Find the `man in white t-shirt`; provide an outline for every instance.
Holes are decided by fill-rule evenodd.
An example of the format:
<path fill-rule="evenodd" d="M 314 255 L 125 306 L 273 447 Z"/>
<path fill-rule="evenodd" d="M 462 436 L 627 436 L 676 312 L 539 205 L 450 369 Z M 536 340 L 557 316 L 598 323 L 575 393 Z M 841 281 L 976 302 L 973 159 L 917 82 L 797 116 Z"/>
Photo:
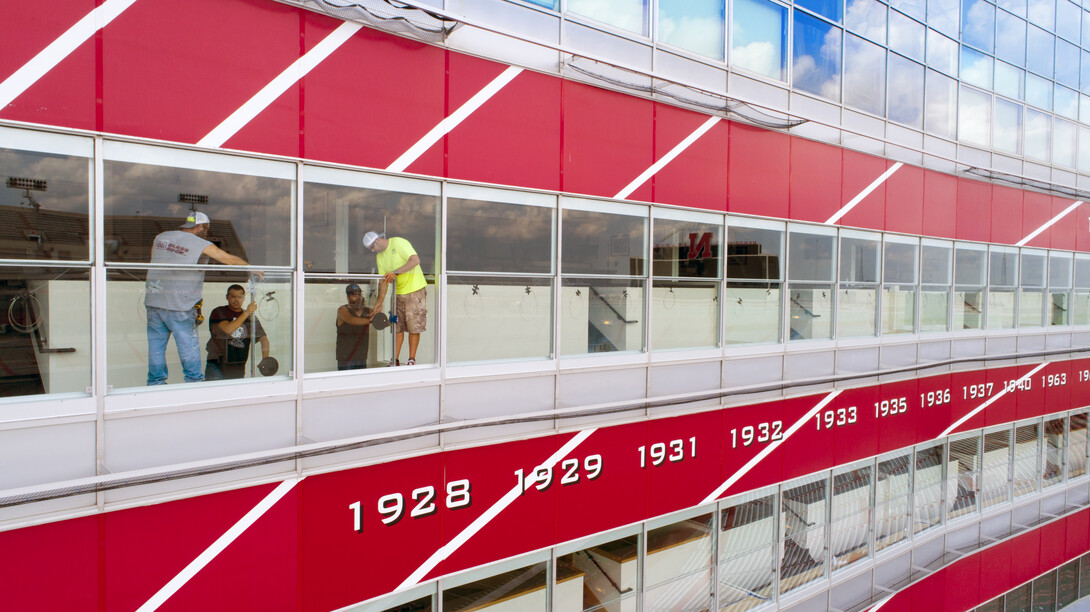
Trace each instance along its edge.
<path fill-rule="evenodd" d="M 201 299 L 204 277 L 203 270 L 181 270 L 151 269 L 147 277 L 145 303 L 147 315 L 148 361 L 148 386 L 165 384 L 168 376 L 165 354 L 168 341 L 173 333 L 186 382 L 199 382 L 204 380 L 197 329 L 198 303 Z M 153 243 L 151 263 L 195 265 L 211 259 L 230 265 L 247 265 L 247 261 L 224 251 L 206 239 L 210 225 L 208 215 L 194 211 L 179 229 L 162 232 L 156 236 Z"/>

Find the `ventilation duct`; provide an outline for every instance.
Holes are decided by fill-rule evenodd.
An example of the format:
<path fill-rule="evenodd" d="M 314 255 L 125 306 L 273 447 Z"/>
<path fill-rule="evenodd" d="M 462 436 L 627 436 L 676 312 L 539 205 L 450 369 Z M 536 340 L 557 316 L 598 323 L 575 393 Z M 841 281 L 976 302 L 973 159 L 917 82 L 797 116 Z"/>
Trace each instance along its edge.
<path fill-rule="evenodd" d="M 415 38 L 428 42 L 437 43 L 443 42 L 462 23 L 424 10 L 392 0 L 295 0 L 295 4 L 348 21 L 361 22 L 382 30 Z"/>

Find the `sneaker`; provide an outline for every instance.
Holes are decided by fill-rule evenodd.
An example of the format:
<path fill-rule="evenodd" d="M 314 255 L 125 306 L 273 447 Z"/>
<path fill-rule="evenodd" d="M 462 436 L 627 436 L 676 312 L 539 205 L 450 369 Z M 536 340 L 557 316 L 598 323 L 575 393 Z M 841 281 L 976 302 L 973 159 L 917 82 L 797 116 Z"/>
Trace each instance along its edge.
<path fill-rule="evenodd" d="M 408 360 L 406 365 L 411 366 L 415 365 L 415 359 L 413 358 L 408 359 Z"/>
<path fill-rule="evenodd" d="M 395 360 L 390 362 L 389 362 L 387 367 L 391 367 L 400 366 L 400 364 L 399 360 Z"/>

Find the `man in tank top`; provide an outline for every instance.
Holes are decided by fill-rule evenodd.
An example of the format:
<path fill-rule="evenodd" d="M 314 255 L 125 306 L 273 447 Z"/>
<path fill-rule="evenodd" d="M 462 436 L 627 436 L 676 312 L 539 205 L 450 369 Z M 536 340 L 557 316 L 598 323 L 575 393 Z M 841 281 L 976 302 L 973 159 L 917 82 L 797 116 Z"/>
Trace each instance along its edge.
<path fill-rule="evenodd" d="M 346 288 L 347 303 L 338 308 L 336 323 L 336 355 L 338 370 L 366 369 L 369 346 L 370 310 L 366 306 L 361 289 L 358 284 L 349 284 Z"/>
<path fill-rule="evenodd" d="M 202 298 L 204 275 L 203 270 L 184 270 L 152 269 L 147 276 L 145 303 L 147 315 L 148 361 L 148 386 L 165 384 L 168 376 L 165 354 L 168 341 L 173 333 L 186 382 L 203 382 L 197 326 L 197 304 Z M 155 237 L 152 248 L 151 264 L 195 265 L 211 259 L 227 265 L 248 265 L 245 260 L 226 252 L 207 240 L 210 224 L 209 216 L 200 212 L 192 212 L 178 229 L 165 231 Z"/>

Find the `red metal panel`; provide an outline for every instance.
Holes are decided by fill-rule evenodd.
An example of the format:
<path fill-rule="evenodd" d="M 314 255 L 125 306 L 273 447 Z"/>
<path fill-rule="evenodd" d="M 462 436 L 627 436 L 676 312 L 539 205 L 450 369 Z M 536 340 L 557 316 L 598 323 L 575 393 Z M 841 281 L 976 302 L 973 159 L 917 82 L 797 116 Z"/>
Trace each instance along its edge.
<path fill-rule="evenodd" d="M 445 508 L 442 497 L 436 499 L 437 512 L 415 518 L 409 516 L 418 502 L 412 500 L 413 490 L 434 486 L 437 496 L 443 489 L 442 456 L 437 454 L 410 458 L 384 464 L 308 477 L 300 484 L 303 502 L 299 526 L 301 587 L 305 610 L 316 611 L 334 609 L 394 590 L 440 546 L 441 513 L 466 512 L 476 515 L 482 510 Z M 382 519 L 394 516 L 379 514 L 378 501 L 386 495 L 401 494 L 406 504 L 400 519 L 385 525 Z M 355 532 L 352 504 L 359 502 L 361 529 Z"/>
<path fill-rule="evenodd" d="M 1011 575 L 1008 590 L 1014 586 L 1021 584 L 1039 575 L 1041 540 L 1041 530 L 1034 530 L 1011 539 Z"/>
<path fill-rule="evenodd" d="M 1025 237 L 1050 220 L 1052 216 L 1052 196 L 1030 191 L 1025 191 L 1024 195 L 1023 214 L 1023 238 Z M 1050 232 L 1046 230 L 1025 245 L 1027 246 L 1048 248 L 1050 241 Z"/>
<path fill-rule="evenodd" d="M 1041 383 L 1044 389 L 1044 401 L 1041 406 L 1041 415 L 1062 411 L 1071 406 L 1072 388 L 1078 375 L 1078 370 L 1072 368 L 1071 361 L 1056 361 L 1050 363 L 1034 376 L 1034 384 Z"/>
<path fill-rule="evenodd" d="M 943 374 L 921 379 L 917 391 L 924 396 L 924 402 L 915 417 L 917 443 L 927 442 L 935 438 L 964 413 L 955 401 L 960 397 L 960 389 L 954 390 L 953 385 L 953 374 Z"/>
<path fill-rule="evenodd" d="M 1071 559 L 1083 555 L 1088 549 L 1087 543 L 1090 536 L 1090 512 L 1082 511 L 1069 516 L 1066 520 L 1065 554 L 1067 559 Z"/>
<path fill-rule="evenodd" d="M 1002 541 L 979 552 L 980 560 L 980 584 L 979 597 L 981 602 L 987 601 L 1006 592 L 1016 585 L 1011 578 L 1011 556 L 1013 548 L 1011 541 Z"/>
<path fill-rule="evenodd" d="M 1071 387 L 1071 391 L 1070 408 L 1078 408 L 1090 405 L 1090 359 L 1079 359 L 1070 361 L 1070 373 L 1068 379 L 1068 383 Z"/>
<path fill-rule="evenodd" d="M 204 568 L 192 578 L 159 609 L 167 611 L 263 609 L 267 610 L 286 609 L 299 600 L 298 562 L 299 554 L 298 530 L 300 501 L 297 489 L 293 489 L 273 506 Z"/>
<path fill-rule="evenodd" d="M 1076 250 L 1083 252 L 1090 252 L 1090 207 L 1085 203 L 1072 212 L 1073 219 L 1071 221 L 1076 229 Z"/>
<path fill-rule="evenodd" d="M 826 406 L 813 417 L 805 420 L 794 434 L 778 449 L 783 462 L 783 480 L 787 480 L 829 468 L 833 465 L 836 422 L 836 409 L 848 407 L 830 401 Z M 802 420 L 809 411 L 825 398 L 826 393 L 798 398 L 783 400 L 783 423 L 786 430 Z M 832 426 L 827 429 L 824 414 L 831 411 L 833 413 Z"/>
<path fill-rule="evenodd" d="M 656 516 L 684 509 L 701 504 L 706 496 L 725 479 L 723 475 L 723 438 L 716 434 L 723 429 L 724 413 L 719 410 L 700 414 L 657 420 L 648 429 L 647 448 L 657 444 L 665 445 L 666 459 L 656 466 L 651 456 L 639 453 L 641 458 L 645 458 L 647 477 L 646 516 Z"/>
<path fill-rule="evenodd" d="M 276 485 L 263 485 L 254 487 L 104 514 L 104 540 L 106 544 L 104 561 L 106 604 L 110 610 L 134 610 L 141 606 L 265 497 Z M 294 539 L 294 529 L 287 533 Z"/>
<path fill-rule="evenodd" d="M 956 223 L 956 238 L 964 240 L 970 240 L 986 242 L 990 237 L 989 211 L 991 206 L 992 194 L 992 186 L 988 183 L 966 178 L 958 178 L 958 185 Z"/>
<path fill-rule="evenodd" d="M 612 197 L 653 164 L 653 106 L 652 102 L 566 80 L 562 87 L 563 102 L 562 143 L 562 191 Z M 650 191 L 642 197 L 650 199 Z"/>
<path fill-rule="evenodd" d="M 551 190 L 559 189 L 560 173 L 561 79 L 524 70 L 448 135 L 447 177 Z M 507 66 L 455 53 L 450 53 L 450 95 L 457 100 L 467 99 L 477 93 L 483 85 L 503 72 Z"/>
<path fill-rule="evenodd" d="M 924 181 L 923 224 L 922 235 L 944 238 L 953 238 L 957 235 L 956 210 L 958 181 L 955 177 L 935 171 L 925 171 Z"/>
<path fill-rule="evenodd" d="M 1013 422 L 1016 418 L 1018 401 L 1022 392 L 1020 389 L 1005 393 L 994 401 L 982 412 L 983 422 L 974 423 L 975 427 L 963 427 L 964 430 Z M 1019 369 L 1014 367 L 989 369 L 986 380 L 993 385 L 993 395 L 998 395 L 1011 380 L 1017 380 L 1019 376 Z"/>
<path fill-rule="evenodd" d="M 995 185 L 992 189 L 992 201 L 990 209 L 990 241 L 1002 244 L 1016 244 L 1027 232 L 1023 231 L 1022 224 L 1023 190 Z"/>
<path fill-rule="evenodd" d="M 100 604 L 99 566 L 101 537 L 98 517 L 85 517 L 0 533 L 0 610 L 95 610 Z"/>
<path fill-rule="evenodd" d="M 883 400 L 891 404 L 904 398 L 908 411 L 880 419 L 879 426 L 877 455 L 910 446 L 916 443 L 916 423 L 917 417 L 925 408 L 927 400 L 926 393 L 922 400 L 918 391 L 920 387 L 920 379 L 908 380 L 882 384 L 878 398 L 880 411 Z"/>
<path fill-rule="evenodd" d="M 794 220 L 809 221 L 823 223 L 838 211 L 852 196 L 842 196 L 841 183 L 842 174 L 846 176 L 850 170 L 844 163 L 841 148 L 801 138 L 793 137 L 790 142 L 789 217 Z"/>
<path fill-rule="evenodd" d="M 1046 396 L 1045 387 L 1042 381 L 1042 376 L 1046 376 L 1051 370 L 1051 365 L 1044 368 L 1031 377 L 1024 385 L 1029 386 L 1017 392 L 1017 404 L 1016 415 L 1017 419 L 1033 418 L 1051 412 L 1062 410 L 1063 409 L 1046 405 Z M 1020 378 L 1034 368 L 1034 363 L 1023 366 L 1018 366 L 1011 378 L 1016 379 Z"/>
<path fill-rule="evenodd" d="M 790 145 L 791 138 L 787 135 L 731 121 L 729 130 L 728 210 L 732 212 L 783 218 L 788 218 L 789 189 Z"/>
<path fill-rule="evenodd" d="M 980 555 L 970 555 L 944 568 L 945 583 L 951 587 L 946 589 L 946 600 L 944 609 L 950 611 L 970 610 L 980 603 L 981 566 Z"/>
<path fill-rule="evenodd" d="M 1067 521 L 1063 519 L 1054 521 L 1045 525 L 1041 529 L 1040 563 L 1039 572 L 1049 571 L 1063 564 L 1067 559 L 1066 553 Z"/>
<path fill-rule="evenodd" d="M 580 482 L 566 487 L 560 482 L 564 472 L 559 463 L 550 470 L 549 480 L 527 490 L 505 509 L 497 515 L 429 574 L 433 577 L 548 546 L 556 541 L 554 528 L 560 488 L 593 487 L 597 483 L 584 477 Z M 449 543 L 471 525 L 480 515 L 499 501 L 517 485 L 516 470 L 521 469 L 528 475 L 551 456 L 575 434 L 566 434 L 444 453 L 445 483 L 466 479 L 472 483 L 472 507 L 477 511 L 449 512 L 441 515 L 442 543 Z M 561 459 L 578 458 L 581 467 L 585 456 L 593 454 L 588 439 Z"/>
<path fill-rule="evenodd" d="M 877 455 L 880 427 L 890 420 L 897 420 L 907 424 L 907 397 L 905 401 L 905 414 L 893 413 L 898 407 L 889 406 L 884 414 L 881 410 L 881 400 L 899 400 L 899 398 L 880 398 L 877 385 L 861 388 L 845 390 L 829 406 L 837 411 L 835 423 L 839 422 L 840 410 L 846 410 L 844 425 L 834 427 L 834 465 L 840 465 Z"/>
<path fill-rule="evenodd" d="M 719 122 L 652 177 L 654 202 L 687 206 L 724 212 L 727 205 L 728 175 L 729 125 L 725 120 Z M 660 159 L 710 118 L 705 115 L 663 104 L 655 103 L 655 159 Z"/>
<path fill-rule="evenodd" d="M 1085 216 L 1082 204 L 1051 226 L 1050 231 L 1050 247 L 1055 249 L 1076 250 L 1076 229 L 1078 224 L 1077 217 L 1081 213 Z M 1072 198 L 1052 196 L 1052 217 L 1058 216 L 1076 201 Z"/>
<path fill-rule="evenodd" d="M 782 439 L 783 434 L 793 424 L 784 418 L 782 401 L 777 400 L 759 404 L 724 409 L 723 450 L 723 477 L 720 482 L 733 477 L 750 461 L 778 439 Z M 725 497 L 783 481 L 783 458 L 787 445 L 794 445 L 793 438 L 788 438 L 777 450 L 769 454 L 751 468 L 719 497 Z M 753 428 L 752 442 L 746 444 L 749 438 L 747 427 Z M 768 436 L 762 435 L 767 427 Z"/>
<path fill-rule="evenodd" d="M 103 127 L 104 131 L 190 143 L 200 140 L 299 57 L 299 8 L 256 0 L 225 2 L 217 0 L 194 0 L 181 4 L 167 0 L 144 0 L 133 5 L 103 31 Z M 294 122 L 285 129 L 295 130 Z"/>
<path fill-rule="evenodd" d="M 924 579 L 910 587 L 910 592 L 912 599 L 912 610 L 927 610 L 934 611 L 943 610 L 946 602 L 946 572 L 940 571 Z M 956 584 L 951 586 L 956 589 Z"/>
<path fill-rule="evenodd" d="M 647 470 L 640 467 L 638 447 L 646 443 L 649 428 L 647 423 L 635 423 L 626 425 L 598 429 L 580 448 L 577 456 L 585 458 L 593 454 L 602 456 L 603 476 L 593 481 L 582 481 L 577 485 L 561 487 L 557 494 L 555 528 L 558 543 L 571 540 L 643 519 L 647 487 Z M 601 507 L 608 506 L 608 511 L 579 512 L 572 509 Z M 623 499 L 626 503 L 614 503 Z"/>
<path fill-rule="evenodd" d="M 904 165 L 887 180 L 884 186 L 886 194 L 885 231 L 913 234 L 923 234 L 924 186 L 925 171 L 919 167 Z"/>
<path fill-rule="evenodd" d="M 92 130 L 96 128 L 96 65 L 95 58 L 96 40 L 93 36 L 7 106 L 0 109 L 0 118 Z M 96 7 L 97 2 L 91 0 L 63 0 L 56 3 L 50 3 L 46 11 L 38 2 L 5 2 L 0 30 L 0 83 L 20 68 Z"/>
<path fill-rule="evenodd" d="M 312 159 L 385 169 L 441 121 L 445 117 L 446 51 L 368 28 L 364 28 L 304 78 L 304 101 L 305 156 Z M 412 171 L 439 176 L 443 170 L 443 150 L 435 145 L 412 165 Z"/>
<path fill-rule="evenodd" d="M 842 194 L 843 204 L 846 204 L 860 194 L 886 171 L 890 164 L 884 159 L 844 149 L 843 154 L 843 165 L 844 169 Z M 875 188 L 871 193 L 857 203 L 840 221 L 841 225 L 881 230 L 885 225 L 885 216 L 887 185 L 883 183 Z"/>

